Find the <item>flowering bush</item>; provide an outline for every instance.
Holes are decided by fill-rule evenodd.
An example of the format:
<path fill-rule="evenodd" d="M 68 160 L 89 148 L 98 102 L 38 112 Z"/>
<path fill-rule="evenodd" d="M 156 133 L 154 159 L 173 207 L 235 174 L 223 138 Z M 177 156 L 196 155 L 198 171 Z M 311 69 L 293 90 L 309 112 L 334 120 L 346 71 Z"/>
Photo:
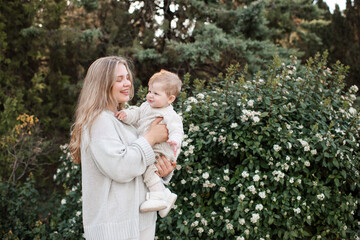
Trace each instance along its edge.
<path fill-rule="evenodd" d="M 309 59 L 306 66 L 299 66 L 294 58 L 292 64 L 283 64 L 276 58 L 266 74 L 258 74 L 252 81 L 246 81 L 244 74 L 238 71 L 238 66 L 231 66 L 226 74 L 207 81 L 195 80 L 193 88 L 189 87 L 189 76 L 185 77 L 184 91 L 177 102 L 176 108 L 182 114 L 186 136 L 184 140 L 176 171 L 169 187 L 179 196 L 175 207 L 165 219 L 158 218 L 156 239 L 337 239 L 355 237 L 359 232 L 359 142 L 360 121 L 358 112 L 353 105 L 358 88 L 354 86 L 345 91 L 343 81 L 346 70 L 341 64 L 334 65 L 331 69 L 326 66 L 326 56 Z M 59 202 L 60 210 L 57 216 L 53 218 L 53 226 L 58 226 L 58 230 L 51 232 L 54 239 L 63 237 L 79 240 L 82 236 L 81 215 L 80 168 L 72 163 L 64 146 L 63 164 L 55 176 L 55 181 L 65 186 L 66 196 Z"/>
<path fill-rule="evenodd" d="M 339 63 L 330 68 L 326 67 L 326 54 L 308 60 L 306 66 L 298 66 L 294 58 L 291 65 L 282 63 L 276 58 L 266 74 L 258 74 L 252 81 L 245 81 L 245 77 L 237 70 L 237 66 L 230 67 L 225 76 L 221 75 L 206 82 L 197 80 L 190 96 L 183 95 L 177 106 L 182 113 L 186 135 L 182 147 L 182 153 L 178 160 L 178 167 L 172 180 L 171 189 L 179 195 L 175 208 L 167 218 L 158 221 L 157 239 L 336 239 L 353 237 L 359 233 L 359 138 L 360 123 L 359 114 L 353 105 L 358 88 L 354 86 L 345 92 L 343 81 L 346 68 Z"/>
<path fill-rule="evenodd" d="M 50 239 L 83 239 L 82 213 L 81 198 L 81 169 L 79 164 L 74 164 L 71 160 L 70 153 L 68 150 L 68 144 L 60 146 L 63 153 L 60 158 L 61 164 L 54 176 L 55 183 L 63 187 L 66 194 L 60 198 L 58 202 L 58 206 L 55 207 L 56 211 L 52 217 Z"/>

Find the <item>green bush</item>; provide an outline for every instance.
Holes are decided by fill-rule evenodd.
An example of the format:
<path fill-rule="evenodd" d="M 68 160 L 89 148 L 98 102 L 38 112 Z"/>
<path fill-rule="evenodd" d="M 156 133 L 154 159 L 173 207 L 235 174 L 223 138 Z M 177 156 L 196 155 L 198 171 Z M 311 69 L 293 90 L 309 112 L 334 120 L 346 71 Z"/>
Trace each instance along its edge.
<path fill-rule="evenodd" d="M 246 80 L 245 73 L 238 71 L 238 66 L 231 66 L 225 74 L 207 81 L 195 80 L 194 85 L 190 90 L 189 82 L 190 76 L 185 77 L 184 90 L 177 103 L 176 109 L 182 113 L 186 135 L 176 171 L 169 187 L 178 195 L 176 206 L 165 219 L 158 218 L 157 227 L 157 239 L 353 239 L 359 232 L 360 217 L 358 209 L 359 195 L 359 135 L 360 125 L 359 114 L 353 105 L 357 86 L 345 91 L 343 82 L 347 69 L 339 63 L 328 68 L 325 54 L 308 60 L 305 66 L 299 66 L 294 58 L 292 64 L 283 64 L 277 57 L 266 74 L 259 74 L 252 80 Z M 80 168 L 72 163 L 64 147 L 63 163 L 55 177 L 57 182 L 65 187 L 66 195 L 51 226 L 58 226 L 57 234 L 53 231 L 51 236 L 68 234 L 65 238 L 78 239 L 82 237 L 81 215 Z"/>
<path fill-rule="evenodd" d="M 74 164 L 71 160 L 70 154 L 68 151 L 68 145 L 66 144 L 60 147 L 63 152 L 60 158 L 60 166 L 54 176 L 54 180 L 56 184 L 63 187 L 65 194 L 62 198 L 58 200 L 58 205 L 54 208 L 56 209 L 51 220 L 51 229 L 50 239 L 83 239 L 82 213 L 81 200 L 81 169 L 79 164 Z"/>
<path fill-rule="evenodd" d="M 16 239 L 46 239 L 47 233 L 49 230 L 46 225 L 39 218 L 39 214 L 41 211 L 39 203 L 40 198 L 39 193 L 34 186 L 35 186 L 35 181 L 31 173 L 24 184 L 21 182 L 16 185 L 8 182 L 0 182 L 0 211 L 1 215 L 0 222 L 0 233 L 1 239 L 5 239 L 9 240 Z"/>
<path fill-rule="evenodd" d="M 230 67 L 225 76 L 221 75 L 207 82 L 197 81 L 191 96 L 184 97 L 179 103 L 183 118 L 186 137 L 183 143 L 182 154 L 178 160 L 178 168 L 172 180 L 171 189 L 179 195 L 175 209 L 163 220 L 159 220 L 157 235 L 161 239 L 197 239 L 336 239 L 353 237 L 359 233 L 359 139 L 360 122 L 358 112 L 352 105 L 355 98 L 356 86 L 345 92 L 343 82 L 347 69 L 339 63 L 330 68 L 326 67 L 326 54 L 308 60 L 306 66 L 298 66 L 293 58 L 293 64 L 286 65 L 276 58 L 266 74 L 258 74 L 252 81 L 245 81 L 245 76 L 237 71 L 237 66 Z"/>

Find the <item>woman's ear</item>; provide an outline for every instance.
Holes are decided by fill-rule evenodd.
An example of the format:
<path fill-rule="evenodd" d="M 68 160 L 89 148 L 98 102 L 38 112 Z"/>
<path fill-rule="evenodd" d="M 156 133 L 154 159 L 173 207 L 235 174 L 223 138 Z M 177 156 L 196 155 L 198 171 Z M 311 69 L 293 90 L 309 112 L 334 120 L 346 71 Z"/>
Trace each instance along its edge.
<path fill-rule="evenodd" d="M 173 102 L 175 102 L 173 101 L 177 98 L 173 95 L 171 95 L 168 100 L 168 104 L 171 104 Z"/>

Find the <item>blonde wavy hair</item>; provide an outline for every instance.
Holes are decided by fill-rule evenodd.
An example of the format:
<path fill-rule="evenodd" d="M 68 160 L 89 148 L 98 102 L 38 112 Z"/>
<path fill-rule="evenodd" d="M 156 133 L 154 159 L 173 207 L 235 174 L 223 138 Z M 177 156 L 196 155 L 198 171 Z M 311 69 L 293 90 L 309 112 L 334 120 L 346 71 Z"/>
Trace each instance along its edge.
<path fill-rule="evenodd" d="M 85 77 L 82 89 L 80 93 L 75 114 L 75 121 L 71 128 L 71 138 L 69 146 L 71 156 L 74 163 L 81 163 L 81 152 L 80 148 L 82 131 L 86 127 L 88 127 L 90 132 L 92 124 L 98 115 L 105 110 L 112 110 L 110 106 L 117 106 L 118 110 L 122 109 L 126 103 L 118 103 L 111 92 L 113 86 L 116 81 L 116 69 L 119 64 L 123 64 L 127 69 L 131 83 L 132 83 L 130 93 L 130 99 L 134 96 L 133 81 L 133 77 L 128 65 L 127 59 L 115 56 L 106 57 L 100 58 L 93 62 L 89 68 Z"/>

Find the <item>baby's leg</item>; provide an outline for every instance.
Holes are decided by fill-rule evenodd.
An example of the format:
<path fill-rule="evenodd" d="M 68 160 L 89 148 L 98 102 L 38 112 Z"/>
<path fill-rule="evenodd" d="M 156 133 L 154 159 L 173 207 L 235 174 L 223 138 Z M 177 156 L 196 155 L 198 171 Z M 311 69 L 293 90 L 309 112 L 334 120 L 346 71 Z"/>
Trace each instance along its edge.
<path fill-rule="evenodd" d="M 144 174 L 143 175 L 144 182 L 145 184 L 148 188 L 150 192 L 162 191 L 166 188 L 165 187 L 161 179 L 156 173 L 157 169 L 155 165 L 153 164 L 148 166 Z"/>
<path fill-rule="evenodd" d="M 177 198 L 177 195 L 173 193 L 168 189 L 164 185 L 161 178 L 156 174 L 157 169 L 155 165 L 153 164 L 148 166 L 148 167 L 143 175 L 144 183 L 148 187 L 149 191 L 146 197 L 146 201 L 141 204 L 140 208 L 140 212 L 144 212 L 159 211 L 159 215 L 163 218 L 166 216 L 173 206 Z"/>

